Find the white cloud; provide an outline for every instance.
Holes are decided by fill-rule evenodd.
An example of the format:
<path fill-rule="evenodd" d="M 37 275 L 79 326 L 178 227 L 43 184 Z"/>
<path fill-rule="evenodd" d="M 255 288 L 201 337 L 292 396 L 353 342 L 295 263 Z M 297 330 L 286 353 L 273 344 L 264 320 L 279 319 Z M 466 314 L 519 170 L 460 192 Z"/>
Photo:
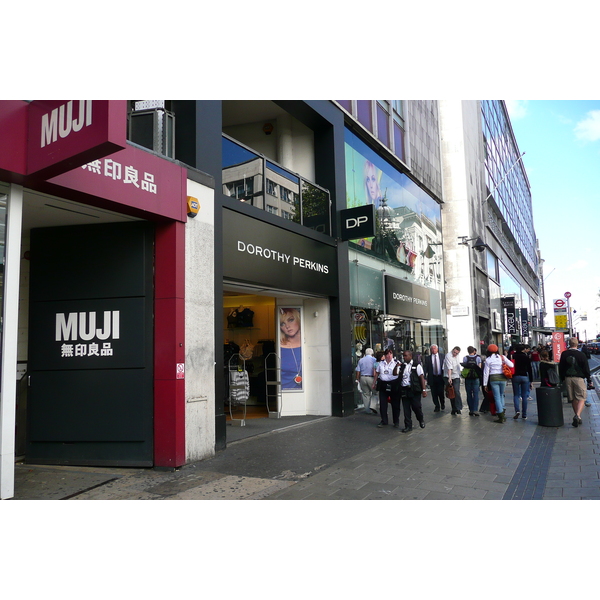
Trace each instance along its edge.
<path fill-rule="evenodd" d="M 520 100 L 505 100 L 510 119 L 513 120 L 524 118 L 527 114 L 527 107 L 528 101 Z"/>
<path fill-rule="evenodd" d="M 600 110 L 595 110 L 587 113 L 587 116 L 574 127 L 575 134 L 578 139 L 586 141 L 595 141 L 600 140 Z"/>
<path fill-rule="evenodd" d="M 567 271 L 586 269 L 587 268 L 589 264 L 586 260 L 582 259 L 579 259 L 571 264 L 567 267 Z"/>

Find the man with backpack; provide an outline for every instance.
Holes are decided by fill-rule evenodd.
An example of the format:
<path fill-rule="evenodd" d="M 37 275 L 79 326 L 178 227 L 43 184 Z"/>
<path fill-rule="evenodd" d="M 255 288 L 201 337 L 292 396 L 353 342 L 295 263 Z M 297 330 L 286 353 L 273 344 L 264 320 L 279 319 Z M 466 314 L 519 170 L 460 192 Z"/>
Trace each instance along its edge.
<path fill-rule="evenodd" d="M 591 377 L 588 361 L 584 354 L 578 350 L 578 339 L 572 336 L 569 340 L 569 349 L 561 353 L 559 364 L 559 375 L 561 382 L 565 381 L 569 401 L 571 401 L 575 415 L 573 419 L 573 426 L 577 427 L 582 424 L 581 416 L 587 397 L 587 380 Z"/>
<path fill-rule="evenodd" d="M 463 360 L 463 368 L 461 375 L 465 380 L 465 387 L 470 416 L 479 416 L 478 410 L 479 402 L 479 388 L 483 374 L 481 366 L 482 362 L 481 358 L 477 353 L 476 348 L 469 345 L 467 349 L 468 353 Z"/>

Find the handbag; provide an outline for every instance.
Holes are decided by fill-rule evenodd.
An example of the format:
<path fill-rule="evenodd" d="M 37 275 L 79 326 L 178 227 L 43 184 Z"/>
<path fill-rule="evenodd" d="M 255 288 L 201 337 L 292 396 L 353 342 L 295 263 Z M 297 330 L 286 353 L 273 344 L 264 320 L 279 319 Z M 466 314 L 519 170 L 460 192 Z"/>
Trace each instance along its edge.
<path fill-rule="evenodd" d="M 502 365 L 503 373 L 504 377 L 508 379 L 512 379 L 514 372 L 514 367 L 509 367 L 506 363 L 503 356 L 502 361 Z"/>
<path fill-rule="evenodd" d="M 455 399 L 455 391 L 453 385 L 450 383 L 446 385 L 445 390 L 445 397 L 451 400 Z"/>

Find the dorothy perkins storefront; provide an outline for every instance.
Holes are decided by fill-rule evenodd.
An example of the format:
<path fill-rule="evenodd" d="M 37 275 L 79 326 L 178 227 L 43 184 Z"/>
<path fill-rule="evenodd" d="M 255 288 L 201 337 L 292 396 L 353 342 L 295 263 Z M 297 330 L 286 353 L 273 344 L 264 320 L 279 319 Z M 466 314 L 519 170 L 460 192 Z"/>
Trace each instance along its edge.
<path fill-rule="evenodd" d="M 339 346 L 339 340 L 331 340 L 332 300 L 338 296 L 338 275 L 335 240 L 307 229 L 305 235 L 278 227 L 279 218 L 273 224 L 225 207 L 223 211 L 223 355 L 224 419 L 234 423 L 245 415 L 257 418 L 310 415 L 330 415 L 335 413 L 335 401 L 332 397 L 334 370 L 332 363 L 332 347 Z M 238 400 L 239 389 L 229 385 L 238 378 L 234 371 L 247 371 L 247 391 L 244 397 L 245 405 Z"/>

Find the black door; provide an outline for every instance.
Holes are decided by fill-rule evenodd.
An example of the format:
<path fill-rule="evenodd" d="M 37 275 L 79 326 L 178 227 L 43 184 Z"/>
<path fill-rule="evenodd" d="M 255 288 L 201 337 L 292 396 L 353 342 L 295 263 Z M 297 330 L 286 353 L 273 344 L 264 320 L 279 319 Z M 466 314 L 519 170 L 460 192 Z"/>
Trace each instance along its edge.
<path fill-rule="evenodd" d="M 151 466 L 153 462 L 153 228 L 149 223 L 137 222 L 35 229 L 31 230 L 31 251 L 28 364 L 30 383 L 28 398 L 28 433 L 26 459 L 30 463 L 123 466 Z"/>

